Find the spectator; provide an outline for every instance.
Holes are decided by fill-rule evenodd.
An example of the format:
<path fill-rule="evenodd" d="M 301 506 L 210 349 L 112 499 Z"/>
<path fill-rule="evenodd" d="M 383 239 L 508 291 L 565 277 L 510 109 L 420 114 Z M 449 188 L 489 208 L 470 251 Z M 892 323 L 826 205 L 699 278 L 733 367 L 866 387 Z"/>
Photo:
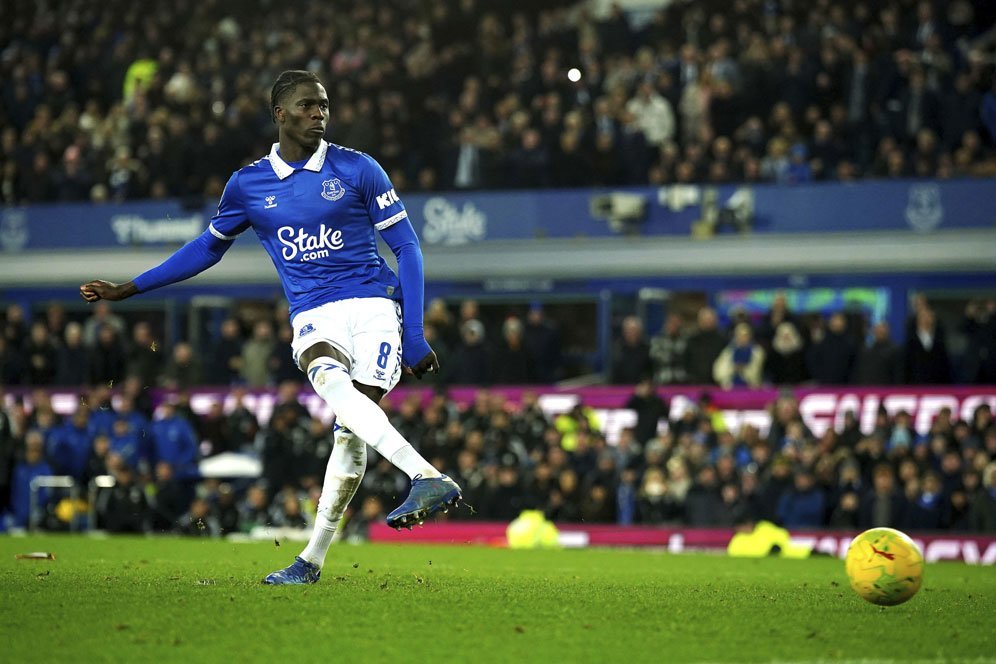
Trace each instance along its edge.
<path fill-rule="evenodd" d="M 42 435 L 37 431 L 29 431 L 25 440 L 25 459 L 14 465 L 11 487 L 11 509 L 14 526 L 21 528 L 27 528 L 31 522 L 33 517 L 31 513 L 31 493 L 30 484 L 35 478 L 54 474 L 52 469 L 44 459 L 44 441 Z M 43 488 L 38 490 L 35 505 L 40 509 L 44 509 L 49 499 L 49 491 Z"/>
<path fill-rule="evenodd" d="M 13 470 L 15 462 L 15 445 L 21 441 L 15 441 L 12 417 L 4 410 L 4 393 L 0 387 L 0 515 L 6 512 L 10 502 L 10 490 Z"/>
<path fill-rule="evenodd" d="M 852 491 L 848 491 L 840 496 L 839 501 L 832 513 L 828 525 L 834 528 L 838 528 L 848 530 L 857 530 L 859 527 L 859 504 L 860 500 L 858 494 Z"/>
<path fill-rule="evenodd" d="M 64 337 L 64 343 L 59 347 L 56 368 L 55 383 L 61 386 L 81 386 L 89 383 L 91 372 L 90 350 L 83 344 L 83 328 L 79 323 L 71 322 L 65 326 Z M 0 383 L 4 378 L 0 376 Z"/>
<path fill-rule="evenodd" d="M 546 509 L 547 517 L 555 522 L 576 523 L 582 521 L 583 515 L 581 508 L 581 499 L 577 473 L 569 468 L 561 471 L 558 476 L 557 487 L 551 491 Z"/>
<path fill-rule="evenodd" d="M 503 341 L 496 354 L 496 382 L 500 384 L 528 384 L 533 382 L 533 367 L 528 353 L 524 345 L 524 327 L 520 319 L 514 316 L 508 318 L 503 324 L 502 329 Z"/>
<path fill-rule="evenodd" d="M 192 488 L 175 479 L 172 465 L 165 461 L 159 461 L 155 466 L 155 481 L 152 508 L 152 521 L 151 525 L 154 530 L 162 532 L 171 532 L 180 525 L 181 516 L 186 514 L 194 498 Z"/>
<path fill-rule="evenodd" d="M 246 406 L 244 401 L 246 394 L 244 389 L 238 388 L 231 393 L 234 401 L 232 409 L 227 415 L 226 428 L 226 437 L 236 449 L 253 441 L 259 431 L 259 424 L 257 418 Z"/>
<path fill-rule="evenodd" d="M 634 393 L 626 403 L 625 407 L 634 410 L 637 416 L 637 421 L 633 431 L 637 442 L 641 445 L 656 437 L 661 420 L 667 420 L 669 415 L 669 404 L 657 394 L 653 384 L 648 377 L 637 383 Z"/>
<path fill-rule="evenodd" d="M 85 343 L 88 347 L 94 347 L 98 342 L 98 334 L 103 326 L 109 326 L 116 334 L 119 338 L 124 336 L 126 329 L 124 319 L 112 312 L 109 302 L 102 300 L 92 305 L 93 312 L 91 316 L 85 321 L 83 334 Z"/>
<path fill-rule="evenodd" d="M 924 475 L 919 493 L 909 506 L 907 517 L 907 527 L 916 530 L 937 530 L 941 529 L 950 516 L 948 509 L 947 496 L 942 492 L 941 481 L 936 473 L 929 472 Z"/>
<path fill-rule="evenodd" d="M 540 133 L 531 127 L 522 132 L 520 146 L 509 154 L 506 169 L 507 173 L 506 180 L 509 187 L 514 188 L 535 188 L 546 187 L 550 185 L 549 153 L 542 143 Z"/>
<path fill-rule="evenodd" d="M 927 307 L 916 312 L 914 333 L 907 339 L 904 364 L 906 382 L 913 384 L 947 384 L 950 380 L 950 370 L 944 331 L 937 322 L 934 312 Z"/>
<path fill-rule="evenodd" d="M 58 473 L 69 475 L 78 480 L 82 480 L 86 471 L 96 431 L 91 422 L 89 407 L 81 402 L 77 408 L 71 420 L 53 430 L 48 438 L 46 455 Z"/>
<path fill-rule="evenodd" d="M 819 332 L 807 354 L 807 363 L 810 374 L 817 383 L 827 385 L 845 385 L 849 383 L 855 356 L 855 348 L 847 332 L 847 322 L 844 314 L 839 312 L 831 315 L 827 329 Z"/>
<path fill-rule="evenodd" d="M 291 492 L 286 492 L 281 501 L 277 504 L 277 509 L 273 510 L 273 524 L 278 527 L 291 528 L 305 528 L 308 524 L 301 510 L 300 502 L 297 496 Z"/>
<path fill-rule="evenodd" d="M 687 355 L 688 377 L 689 383 L 697 385 L 713 384 L 713 367 L 716 360 L 727 344 L 727 339 L 718 329 L 716 313 L 711 308 L 705 307 L 699 310 L 697 317 L 697 330 L 689 337 L 687 345 Z"/>
<path fill-rule="evenodd" d="M 793 322 L 784 319 L 777 327 L 770 345 L 770 351 L 765 356 L 765 366 L 764 373 L 771 382 L 777 385 L 795 385 L 805 382 L 808 378 L 805 360 L 804 342 L 798 330 Z"/>
<path fill-rule="evenodd" d="M 198 537 L 217 536 L 221 534 L 221 527 L 218 519 L 214 512 L 210 503 L 204 498 L 195 498 L 191 504 L 188 512 L 180 517 L 177 529 L 178 534 Z"/>
<path fill-rule="evenodd" d="M 639 494 L 638 509 L 641 523 L 655 525 L 671 523 L 675 523 L 682 519 L 683 513 L 681 502 L 676 500 L 669 493 L 665 474 L 660 468 L 650 468 L 644 473 L 642 485 Z"/>
<path fill-rule="evenodd" d="M 202 374 L 201 363 L 197 358 L 190 344 L 181 341 L 174 348 L 171 359 L 163 373 L 163 384 L 170 389 L 189 389 L 202 384 Z"/>
<path fill-rule="evenodd" d="M 858 353 L 855 366 L 853 383 L 860 385 L 892 385 L 897 384 L 901 381 L 902 373 L 902 360 L 899 348 L 891 341 L 889 325 L 881 320 L 873 326 L 872 338 L 869 345 L 863 347 Z"/>
<path fill-rule="evenodd" d="M 269 365 L 269 359 L 274 351 L 275 343 L 273 339 L 272 325 L 267 321 L 260 320 L 254 325 L 252 338 L 243 345 L 241 359 L 241 375 L 246 384 L 253 387 L 260 387 L 266 385 L 270 382 Z"/>
<path fill-rule="evenodd" d="M 120 338 L 111 324 L 100 326 L 97 336 L 97 343 L 92 352 L 91 382 L 113 386 L 114 382 L 119 382 L 125 377 L 126 363 L 125 354 L 121 346 Z"/>
<path fill-rule="evenodd" d="M 227 318 L 222 324 L 220 330 L 220 337 L 212 352 L 212 363 L 208 378 L 212 384 L 221 385 L 231 385 L 240 379 L 242 363 L 242 344 L 241 331 L 238 321 L 232 318 Z"/>
<path fill-rule="evenodd" d="M 716 518 L 716 525 L 731 528 L 744 522 L 746 518 L 746 506 L 741 498 L 739 486 L 735 484 L 729 483 L 723 485 L 720 490 L 721 502 L 720 508 Z"/>
<path fill-rule="evenodd" d="M 193 465 L 196 459 L 198 443 L 193 429 L 189 422 L 177 413 L 177 405 L 173 402 L 167 402 L 161 408 L 161 418 L 151 424 L 152 451 L 152 457 L 155 463 L 164 462 L 168 463 L 180 478 L 193 469 Z"/>
<path fill-rule="evenodd" d="M 824 523 L 824 516 L 826 509 L 824 491 L 816 485 L 812 473 L 806 469 L 800 469 L 794 477 L 794 486 L 783 494 L 778 504 L 778 514 L 780 523 L 787 528 L 813 528 L 818 527 Z"/>
<path fill-rule="evenodd" d="M 126 370 L 129 375 L 137 376 L 144 385 L 155 385 L 157 381 L 157 375 L 161 368 L 162 356 L 159 352 L 159 346 L 153 336 L 150 325 L 145 322 L 137 322 L 132 330 L 132 342 L 126 357 Z"/>
<path fill-rule="evenodd" d="M 990 298 L 984 301 L 970 301 L 966 306 L 965 314 L 961 324 L 961 330 L 968 342 L 962 360 L 962 380 L 969 383 L 980 384 L 996 384 L 996 298 Z"/>
<path fill-rule="evenodd" d="M 560 343 L 560 335 L 555 325 L 546 318 L 542 305 L 533 304 L 528 311 L 523 337 L 523 342 L 535 372 L 537 382 L 548 384 L 553 382 L 559 378 L 558 371 L 561 362 Z"/>
<path fill-rule="evenodd" d="M 12 386 L 19 385 L 27 380 L 27 371 L 23 357 L 19 349 L 12 348 L 8 339 L 0 336 L 0 385 Z"/>
<path fill-rule="evenodd" d="M 642 132 L 647 143 L 658 149 L 663 143 L 671 140 L 675 133 L 675 118 L 670 102 L 655 90 L 653 84 L 648 81 L 638 84 L 636 93 L 626 104 L 626 111 L 634 116 L 636 124 Z"/>
<path fill-rule="evenodd" d="M 752 331 L 748 323 L 740 323 L 736 326 L 732 343 L 723 350 L 714 362 L 713 375 L 716 382 L 726 389 L 733 387 L 756 387 L 760 385 L 765 358 L 765 352 L 758 344 L 754 343 Z"/>
<path fill-rule="evenodd" d="M 643 325 L 639 318 L 632 316 L 627 316 L 622 323 L 621 336 L 614 346 L 612 362 L 611 380 L 612 384 L 635 384 L 652 376 L 652 366 L 650 360 L 650 348 L 644 337 Z"/>
<path fill-rule="evenodd" d="M 722 506 L 720 493 L 715 470 L 712 466 L 704 466 L 699 472 L 695 483 L 693 483 L 686 494 L 684 502 L 686 523 L 694 527 L 715 526 Z"/>
<path fill-rule="evenodd" d="M 249 533 L 255 528 L 270 525 L 271 521 L 268 510 L 269 501 L 265 488 L 259 485 L 253 485 L 247 490 L 245 499 L 239 506 L 239 527 L 242 532 Z"/>
<path fill-rule="evenodd" d="M 101 490 L 98 495 L 96 507 L 97 523 L 104 529 L 112 533 L 145 533 L 149 527 L 149 508 L 147 499 L 143 490 L 136 482 L 134 472 L 126 466 L 122 466 L 113 472 L 115 483 L 113 487 Z"/>
<path fill-rule="evenodd" d="M 975 494 L 971 510 L 971 523 L 975 531 L 985 533 L 996 533 L 996 461 L 992 461 L 983 469 L 983 486 Z"/>
<path fill-rule="evenodd" d="M 479 320 L 472 318 L 464 322 L 461 326 L 462 343 L 456 350 L 451 362 L 453 367 L 449 374 L 455 384 L 483 385 L 488 384 L 492 368 L 490 348 L 486 345 L 484 326 Z"/>
<path fill-rule="evenodd" d="M 52 385 L 55 379 L 58 362 L 58 350 L 51 338 L 48 330 L 44 322 L 36 321 L 31 325 L 29 338 L 24 350 L 27 366 L 27 382 L 31 385 Z"/>
<path fill-rule="evenodd" d="M 872 491 L 865 495 L 861 502 L 859 517 L 859 525 L 861 529 L 876 527 L 902 527 L 906 523 L 907 515 L 906 501 L 903 496 L 895 487 L 895 477 L 892 468 L 885 463 L 875 466 Z"/>
<path fill-rule="evenodd" d="M 581 512 L 585 521 L 596 523 L 613 523 L 616 519 L 616 513 L 614 501 L 606 486 L 599 484 L 594 484 L 588 489 L 587 494 L 581 505 Z"/>
<path fill-rule="evenodd" d="M 227 483 L 223 483 L 218 486 L 215 509 L 220 529 L 220 533 L 224 535 L 232 533 L 238 532 L 240 515 L 236 503 L 236 495 L 231 485 Z"/>
<path fill-rule="evenodd" d="M 687 379 L 686 362 L 687 338 L 682 329 L 682 318 L 676 314 L 669 314 L 660 333 L 650 339 L 650 356 L 653 366 L 654 378 L 657 383 L 663 385 L 685 383 Z"/>

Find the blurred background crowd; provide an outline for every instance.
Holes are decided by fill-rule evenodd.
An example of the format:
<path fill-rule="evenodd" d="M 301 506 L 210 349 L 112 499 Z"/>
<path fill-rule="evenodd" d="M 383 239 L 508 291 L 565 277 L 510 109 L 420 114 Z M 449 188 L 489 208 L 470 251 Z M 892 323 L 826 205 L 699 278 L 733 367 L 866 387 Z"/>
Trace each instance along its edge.
<path fill-rule="evenodd" d="M 621 316 L 612 337 L 615 341 L 603 380 L 616 384 L 633 384 L 649 378 L 658 385 L 718 385 L 724 387 L 757 387 L 763 385 L 885 385 L 996 384 L 996 298 L 969 300 L 962 314 L 946 326 L 926 297 L 916 295 L 904 330 L 891 330 L 885 321 L 872 322 L 859 310 L 828 313 L 793 313 L 780 293 L 767 312 L 753 317 L 736 308 L 722 318 L 709 306 L 668 314 L 659 330 L 646 332 L 643 319 L 634 315 Z M 108 302 L 100 302 L 88 310 L 55 304 L 34 313 L 12 303 L 0 315 L 0 385 L 23 387 L 113 385 L 130 379 L 144 387 L 188 389 L 203 385 L 265 387 L 303 379 L 289 351 L 292 332 L 286 306 L 235 307 L 199 343 L 183 340 L 164 342 L 164 329 L 137 312 L 117 313 Z M 471 298 L 451 304 L 437 298 L 429 303 L 425 316 L 426 336 L 441 359 L 441 373 L 424 379 L 438 385 L 540 385 L 585 375 L 596 376 L 594 366 L 579 364 L 563 338 L 587 326 L 569 320 L 565 329 L 541 304 L 484 307 Z"/>
<path fill-rule="evenodd" d="M 894 343 L 884 322 L 865 330 L 867 341 L 856 335 L 846 315 L 796 317 L 777 295 L 770 310 L 757 321 L 735 313 L 726 330 L 710 307 L 698 310 L 695 322 L 670 314 L 659 334 L 646 339 L 637 316 L 622 318 L 612 365 L 614 382 L 638 386 L 626 407 L 637 411 L 637 426 L 624 430 L 617 444 L 609 445 L 594 414 L 582 406 L 554 418 L 540 410 L 534 396 L 514 405 L 483 390 L 470 408 L 460 410 L 446 392 L 447 384 L 551 384 L 561 369 L 554 361 L 560 332 L 538 305 L 486 332 L 476 301 L 465 300 L 451 310 L 442 300 L 429 304 L 429 335 L 449 370 L 436 382 L 436 396 L 426 408 L 415 398 L 387 406 L 396 427 L 439 467 L 460 480 L 478 519 L 510 519 L 527 506 L 545 510 L 552 519 L 570 521 L 731 526 L 764 517 L 794 527 L 859 527 L 875 521 L 912 529 L 995 530 L 996 521 L 996 427 L 986 406 L 964 422 L 945 410 L 928 430 L 913 430 L 909 414 L 880 415 L 873 431 L 860 431 L 853 417 L 839 430 L 815 437 L 806 427 L 791 396 L 770 404 L 772 424 L 765 436 L 750 426 L 730 431 L 708 397 L 708 389 L 751 386 L 942 384 L 957 376 L 982 384 L 995 384 L 996 303 L 973 300 L 962 322 L 971 350 L 953 364 L 929 301 L 916 298 L 903 345 Z M 79 390 L 79 406 L 70 417 L 57 416 L 44 389 L 12 395 L 0 417 L 0 513 L 8 509 L 12 526 L 28 524 L 32 477 L 69 474 L 84 488 L 95 476 L 112 475 L 115 486 L 101 489 L 96 503 L 98 527 L 126 531 L 177 531 L 196 535 L 248 531 L 257 526 L 305 526 L 311 517 L 333 440 L 330 427 L 308 413 L 297 397 L 306 386 L 288 351 L 286 310 L 253 323 L 247 336 L 237 317 L 224 320 L 220 341 L 208 352 L 195 352 L 187 342 L 163 349 L 145 321 L 129 326 L 104 302 L 85 319 L 72 322 L 58 305 L 28 323 L 17 308 L 8 308 L 3 329 L 5 385 L 66 386 Z M 366 526 L 394 507 L 406 489 L 403 475 L 373 453 L 349 533 L 362 537 Z M 197 481 L 197 460 L 225 451 L 246 452 L 263 460 L 259 482 Z M 669 422 L 669 407 L 653 390 L 664 384 L 704 385 L 699 407 Z M 230 410 L 217 402 L 205 416 L 194 415 L 186 390 L 205 385 L 227 386 L 236 397 Z M 42 491 L 36 517 L 44 527 L 67 528 L 64 494 Z M 263 425 L 242 401 L 249 387 L 276 390 L 273 416 Z M 171 397 L 154 411 L 152 387 L 169 389 Z M 493 331 L 503 339 L 497 346 L 483 344 Z"/>
<path fill-rule="evenodd" d="M 812 0 L 677 0 L 640 22 L 616 7 L 598 14 L 588 4 L 556 0 L 391 0 L 375 3 L 302 3 L 292 8 L 267 0 L 177 0 L 150 8 L 121 0 L 67 0 L 50 12 L 48 3 L 11 0 L 0 25 L 0 200 L 6 203 L 219 196 L 229 173 L 268 152 L 273 133 L 266 94 L 279 71 L 295 67 L 316 70 L 327 84 L 332 104 L 331 140 L 373 154 L 385 166 L 399 191 L 706 182 L 802 182 L 861 178 L 986 176 L 996 173 L 993 147 L 996 136 L 996 7 L 986 0 Z"/>
<path fill-rule="evenodd" d="M 457 510 L 447 517 L 511 521 L 524 509 L 542 509 L 551 520 L 569 522 L 734 527 L 766 519 L 794 529 L 825 527 L 852 529 L 884 525 L 913 530 L 996 532 L 996 426 L 989 406 L 980 405 L 966 421 L 944 408 L 927 429 L 916 430 L 909 413 L 879 414 L 872 430 L 862 432 L 852 412 L 846 415 L 841 426 L 816 436 L 804 424 L 795 399 L 787 393 L 768 406 L 773 423 L 765 436 L 750 424 L 732 431 L 706 393 L 679 417 L 669 418 L 669 406 L 643 382 L 626 405 L 638 413 L 635 426 L 623 430 L 616 445 L 609 445 L 593 412 L 580 404 L 556 417 L 547 416 L 529 392 L 517 405 L 483 389 L 465 410 L 439 389 L 426 407 L 419 395 L 385 407 L 393 423 L 434 465 L 459 481 L 472 508 Z M 32 516 L 29 484 L 33 477 L 66 473 L 81 483 L 110 474 L 95 498 L 96 527 L 115 532 L 175 532 L 198 536 L 310 525 L 333 439 L 329 426 L 310 416 L 298 400 L 299 383 L 281 385 L 271 419 L 262 427 L 236 390 L 234 407 L 226 413 L 219 402 L 204 416 L 195 415 L 184 392 L 160 406 L 155 417 L 142 391 L 126 384 L 116 409 L 102 386 L 83 395 L 75 412 L 64 419 L 56 416 L 44 391 L 36 392 L 31 409 L 17 401 L 0 412 L 0 513 L 8 509 L 10 526 L 67 529 L 72 511 L 63 492 L 41 489 Z M 369 524 L 381 520 L 404 497 L 407 481 L 389 462 L 371 452 L 365 478 L 348 514 L 347 536 L 364 537 Z M 222 451 L 250 451 L 262 458 L 262 477 L 239 481 L 195 480 L 197 458 Z"/>

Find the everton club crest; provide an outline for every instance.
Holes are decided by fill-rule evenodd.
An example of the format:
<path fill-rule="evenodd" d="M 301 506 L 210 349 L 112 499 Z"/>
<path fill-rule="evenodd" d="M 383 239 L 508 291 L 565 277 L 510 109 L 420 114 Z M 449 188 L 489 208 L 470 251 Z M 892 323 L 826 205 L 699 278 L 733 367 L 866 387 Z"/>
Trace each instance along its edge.
<path fill-rule="evenodd" d="M 330 179 L 322 182 L 323 188 L 321 196 L 330 201 L 337 201 L 345 195 L 345 189 L 339 179 Z"/>

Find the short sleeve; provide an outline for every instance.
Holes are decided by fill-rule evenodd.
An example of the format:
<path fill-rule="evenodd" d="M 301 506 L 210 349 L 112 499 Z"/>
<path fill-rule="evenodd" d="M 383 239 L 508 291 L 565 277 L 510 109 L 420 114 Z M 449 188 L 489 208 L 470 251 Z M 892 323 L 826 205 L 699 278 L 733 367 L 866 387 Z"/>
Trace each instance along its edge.
<path fill-rule="evenodd" d="M 381 231 L 409 217 L 402 201 L 398 196 L 388 176 L 378 162 L 365 154 L 359 180 L 361 193 L 372 223 L 376 230 Z"/>
<path fill-rule="evenodd" d="M 222 195 L 217 212 L 213 217 L 209 226 L 210 231 L 217 239 L 231 241 L 251 226 L 246 212 L 243 195 L 238 179 L 239 173 L 235 171 L 229 180 Z"/>

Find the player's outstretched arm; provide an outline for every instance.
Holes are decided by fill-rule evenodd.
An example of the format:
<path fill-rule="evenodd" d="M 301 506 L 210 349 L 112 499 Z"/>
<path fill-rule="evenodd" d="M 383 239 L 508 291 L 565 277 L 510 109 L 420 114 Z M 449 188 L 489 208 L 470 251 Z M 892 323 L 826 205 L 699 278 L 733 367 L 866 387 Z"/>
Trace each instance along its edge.
<path fill-rule="evenodd" d="M 80 286 L 80 295 L 88 302 L 103 300 L 116 301 L 182 281 L 202 272 L 219 262 L 238 234 L 250 227 L 246 213 L 236 171 L 230 178 L 220 201 L 218 211 L 212 219 L 207 229 L 199 236 L 183 246 L 162 263 L 124 284 L 116 284 L 102 280 L 92 280 Z"/>
<path fill-rule="evenodd" d="M 217 263 L 232 244 L 233 241 L 219 238 L 208 229 L 201 235 L 182 247 L 162 263 L 124 284 L 116 284 L 103 280 L 93 280 L 80 286 L 80 295 L 88 302 L 103 300 L 116 301 L 184 280 L 202 272 Z"/>

